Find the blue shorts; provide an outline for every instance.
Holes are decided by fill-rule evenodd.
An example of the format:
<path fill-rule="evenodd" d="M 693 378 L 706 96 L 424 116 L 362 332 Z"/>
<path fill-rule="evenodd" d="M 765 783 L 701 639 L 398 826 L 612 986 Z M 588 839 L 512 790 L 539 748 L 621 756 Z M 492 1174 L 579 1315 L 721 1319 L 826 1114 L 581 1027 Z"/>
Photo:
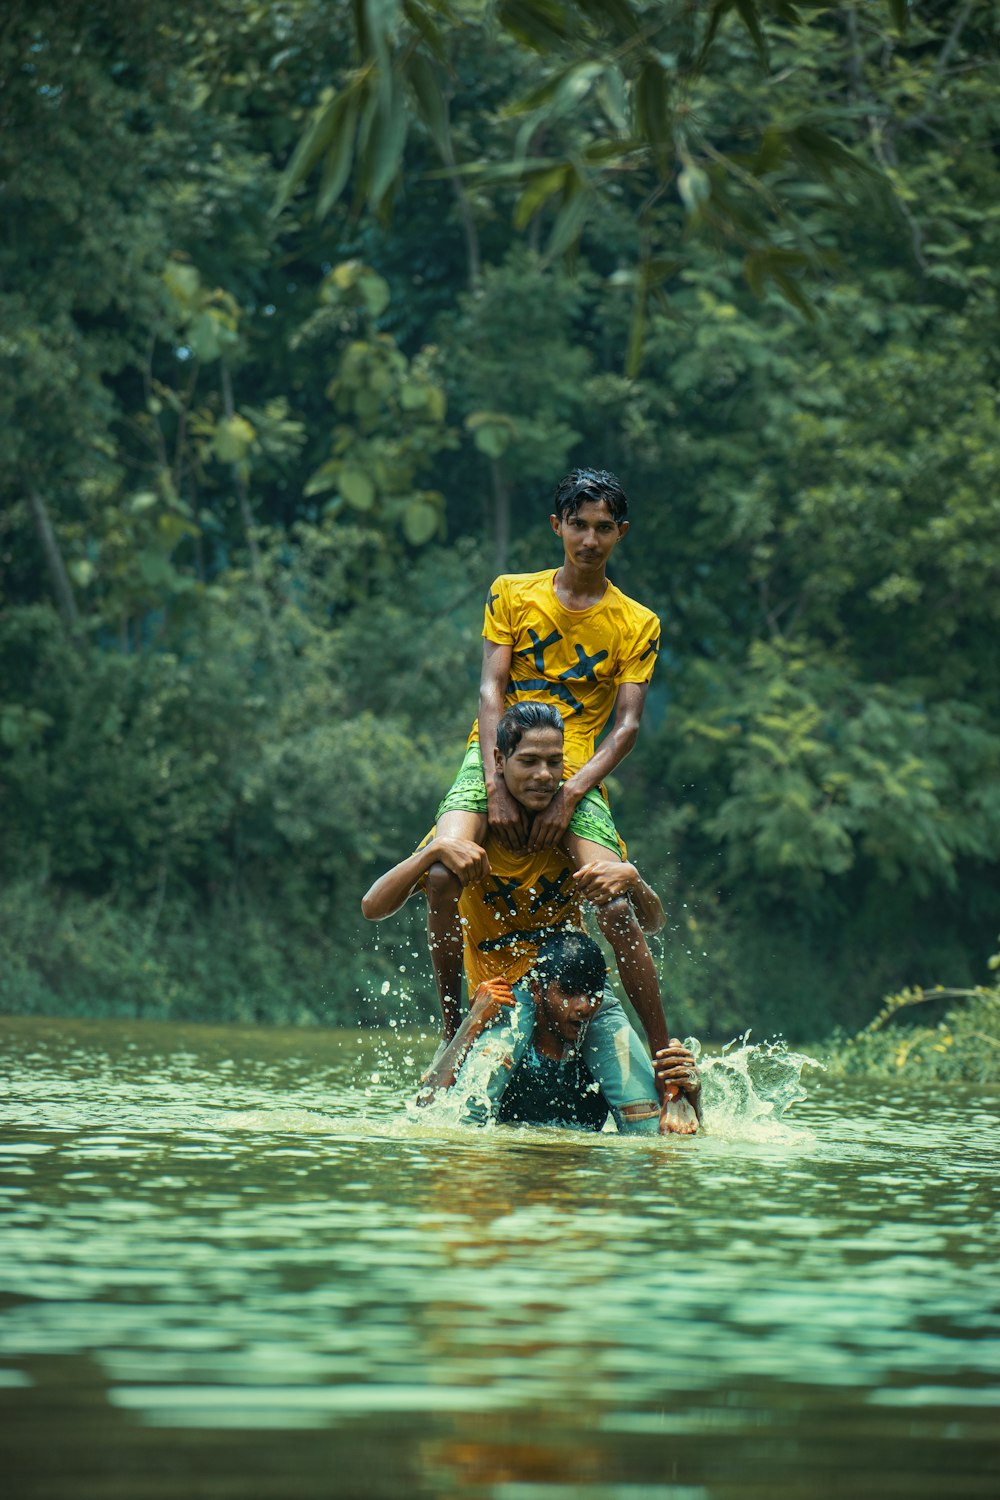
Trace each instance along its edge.
<path fill-rule="evenodd" d="M 579 1055 L 596 1082 L 621 1133 L 658 1134 L 660 1106 L 651 1060 L 608 983 L 600 1007 L 585 1028 L 579 1047 Z M 508 1080 L 528 1049 L 535 1028 L 536 1008 L 528 986 L 523 982 L 514 987 L 515 1005 L 474 1044 L 456 1080 L 455 1090 L 465 1094 L 460 1117 L 463 1123 L 483 1124 L 495 1117 Z M 537 1120 L 542 1125 L 559 1121 Z"/>

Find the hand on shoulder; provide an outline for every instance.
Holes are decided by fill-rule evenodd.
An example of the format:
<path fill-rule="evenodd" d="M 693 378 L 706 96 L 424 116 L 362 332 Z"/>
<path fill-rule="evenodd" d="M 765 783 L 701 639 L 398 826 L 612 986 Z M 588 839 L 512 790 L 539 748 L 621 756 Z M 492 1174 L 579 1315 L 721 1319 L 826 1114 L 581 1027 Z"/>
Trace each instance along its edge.
<path fill-rule="evenodd" d="M 627 895 L 634 887 L 639 878 L 636 866 L 610 858 L 606 861 L 593 861 L 580 867 L 573 876 L 581 893 L 586 899 L 598 905 L 602 905 L 622 895 Z"/>
<path fill-rule="evenodd" d="M 471 840 L 455 837 L 436 837 L 428 847 L 428 852 L 433 851 L 434 860 L 441 862 L 456 876 L 464 887 L 484 879 L 490 872 L 489 860 L 485 850 L 478 844 Z"/>

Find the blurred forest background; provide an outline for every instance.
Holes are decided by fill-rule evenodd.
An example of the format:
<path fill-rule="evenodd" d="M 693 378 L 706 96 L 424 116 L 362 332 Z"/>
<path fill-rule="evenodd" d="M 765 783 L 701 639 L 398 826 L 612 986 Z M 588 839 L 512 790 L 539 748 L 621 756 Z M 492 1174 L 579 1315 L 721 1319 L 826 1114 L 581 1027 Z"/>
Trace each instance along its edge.
<path fill-rule="evenodd" d="M 580 0 L 267 0 L 7 1 L 0 24 L 0 836 L 0 1009 L 336 1025 L 434 1014 L 419 910 L 374 929 L 361 920 L 358 900 L 374 874 L 414 846 L 457 766 L 475 707 L 483 597 L 493 574 L 559 564 L 547 517 L 554 482 L 576 462 L 616 469 L 632 501 L 632 531 L 613 560 L 614 581 L 662 615 L 665 643 L 639 744 L 610 787 L 620 829 L 668 908 L 664 990 L 673 1029 L 723 1039 L 746 1027 L 812 1039 L 866 1022 L 888 990 L 933 981 L 975 987 L 996 944 L 1000 850 L 1000 322 L 1000 18 L 994 1 Z M 998 1047 L 997 1001 L 985 999 L 977 1024 Z"/>

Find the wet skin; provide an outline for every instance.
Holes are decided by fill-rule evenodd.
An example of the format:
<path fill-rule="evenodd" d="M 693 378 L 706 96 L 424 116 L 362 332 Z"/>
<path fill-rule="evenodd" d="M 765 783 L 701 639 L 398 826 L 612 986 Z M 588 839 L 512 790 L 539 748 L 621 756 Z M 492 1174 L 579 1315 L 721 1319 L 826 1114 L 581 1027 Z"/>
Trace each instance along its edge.
<path fill-rule="evenodd" d="M 506 758 L 497 753 L 499 769 L 507 788 L 517 802 L 531 813 L 539 811 L 548 806 L 560 785 L 564 766 L 563 747 L 564 737 L 561 731 L 553 727 L 525 730 L 518 744 Z"/>
<path fill-rule="evenodd" d="M 539 982 L 533 979 L 531 986 L 538 1014 L 534 1041 L 536 1046 L 544 1055 L 557 1060 L 562 1058 L 565 1043 L 577 1044 L 585 1026 L 597 1011 L 603 997 L 602 993 L 591 995 L 564 991 L 558 981 L 552 980 L 543 991 Z"/>
<path fill-rule="evenodd" d="M 653 1058 L 654 1070 L 658 1085 L 665 1090 L 660 1117 L 660 1134 L 695 1134 L 699 1130 L 701 1085 L 693 1054 L 676 1039 L 671 1039 L 667 1047 L 657 1051 Z M 683 1091 L 673 1097 L 671 1087 Z"/>
<path fill-rule="evenodd" d="M 582 502 L 575 511 L 561 517 L 554 515 L 550 517 L 550 524 L 563 543 L 565 560 L 556 577 L 557 595 L 564 591 L 571 596 L 594 594 L 594 598 L 580 603 L 571 603 L 570 607 L 582 608 L 602 597 L 606 587 L 605 570 L 608 561 L 618 543 L 629 530 L 629 522 L 615 522 L 606 500 L 588 500 Z"/>

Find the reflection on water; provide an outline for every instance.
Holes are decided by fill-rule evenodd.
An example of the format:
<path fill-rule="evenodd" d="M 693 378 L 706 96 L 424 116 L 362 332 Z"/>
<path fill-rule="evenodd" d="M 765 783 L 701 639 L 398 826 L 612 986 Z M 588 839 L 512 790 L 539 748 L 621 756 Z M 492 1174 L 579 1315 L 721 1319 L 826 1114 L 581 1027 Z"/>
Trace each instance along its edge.
<path fill-rule="evenodd" d="M 1000 1377 L 995 1095 L 949 1097 L 837 1090 L 779 1049 L 741 1047 L 704 1062 L 710 1132 L 693 1140 L 626 1139 L 537 1129 L 467 1131 L 405 1107 L 431 1038 L 170 1028 L 160 1024 L 0 1021 L 7 1089 L 0 1113 L 0 1458 L 12 1495 L 67 1500 L 180 1496 L 472 1496 L 492 1500 L 728 1497 L 869 1494 L 979 1496 L 994 1493 Z"/>

